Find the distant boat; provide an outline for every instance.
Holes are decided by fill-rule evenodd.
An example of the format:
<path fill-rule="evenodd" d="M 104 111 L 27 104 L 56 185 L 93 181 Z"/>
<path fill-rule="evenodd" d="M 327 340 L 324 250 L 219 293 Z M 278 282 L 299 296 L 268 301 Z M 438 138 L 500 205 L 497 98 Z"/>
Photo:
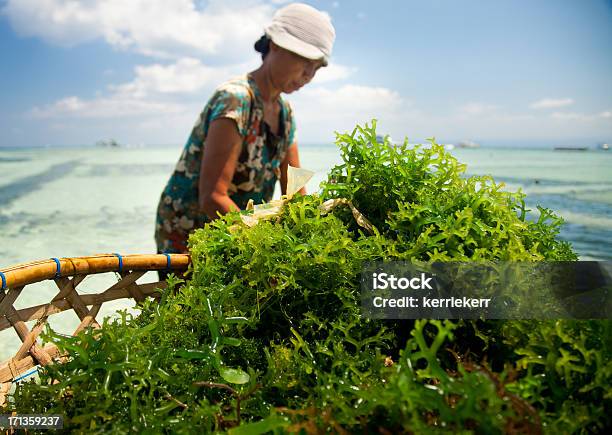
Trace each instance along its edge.
<path fill-rule="evenodd" d="M 610 148 L 609 144 L 607 143 L 603 143 L 599 145 L 599 148 L 602 150 L 609 150 Z"/>
<path fill-rule="evenodd" d="M 588 147 L 568 146 L 558 146 L 554 147 L 555 152 L 556 151 L 587 151 L 588 149 Z"/>
<path fill-rule="evenodd" d="M 110 139 L 108 140 L 101 140 L 97 142 L 96 141 L 96 146 L 106 147 L 110 147 L 117 148 L 115 147 L 119 147 L 123 146 L 114 139 Z"/>
<path fill-rule="evenodd" d="M 480 146 L 481 145 L 477 143 L 472 141 L 462 141 L 458 143 L 458 147 L 461 148 L 479 148 Z"/>

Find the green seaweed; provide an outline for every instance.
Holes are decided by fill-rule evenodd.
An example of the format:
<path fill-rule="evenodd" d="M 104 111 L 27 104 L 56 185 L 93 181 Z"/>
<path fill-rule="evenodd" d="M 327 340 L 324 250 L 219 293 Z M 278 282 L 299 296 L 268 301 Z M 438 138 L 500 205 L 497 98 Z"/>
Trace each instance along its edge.
<path fill-rule="evenodd" d="M 610 425 L 611 331 L 610 321 L 501 321 L 375 320 L 360 318 L 359 275 L 365 262 L 379 260 L 443 261 L 507 260 L 512 261 L 572 261 L 577 259 L 569 244 L 556 238 L 562 221 L 549 210 L 539 209 L 539 219 L 529 219 L 522 193 L 507 192 L 490 177 L 465 177 L 465 167 L 432 140 L 425 148 L 378 142 L 374 124 L 337 136 L 344 162 L 331 170 L 320 195 L 297 196 L 284 206 L 279 216 L 250 227 L 241 226 L 239 213 L 232 213 L 195 232 L 190 239 L 192 266 L 188 280 L 171 279 L 160 300 L 141 303 L 139 316 L 124 315 L 71 338 L 47 331 L 44 338 L 57 344 L 69 356 L 65 362 L 40 369 L 40 380 L 20 383 L 5 411 L 64 414 L 66 430 L 91 433 L 183 433 L 228 431 L 233 434 L 351 432 L 414 433 L 452 432 L 471 433 L 582 433 L 602 431 Z M 371 232 L 358 225 L 349 207 L 340 206 L 322 215 L 320 204 L 334 198 L 347 198 L 374 225 Z"/>

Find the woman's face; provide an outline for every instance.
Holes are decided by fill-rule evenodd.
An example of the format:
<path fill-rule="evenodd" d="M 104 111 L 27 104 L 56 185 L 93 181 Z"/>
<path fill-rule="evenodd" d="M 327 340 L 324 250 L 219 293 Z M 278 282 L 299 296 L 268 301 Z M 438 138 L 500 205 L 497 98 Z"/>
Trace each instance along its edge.
<path fill-rule="evenodd" d="M 266 58 L 270 65 L 270 71 L 272 80 L 275 86 L 285 93 L 291 93 L 301 88 L 312 80 L 316 72 L 323 64 L 323 60 L 313 60 L 307 59 L 280 47 L 271 42 L 270 45 L 270 50 Z"/>

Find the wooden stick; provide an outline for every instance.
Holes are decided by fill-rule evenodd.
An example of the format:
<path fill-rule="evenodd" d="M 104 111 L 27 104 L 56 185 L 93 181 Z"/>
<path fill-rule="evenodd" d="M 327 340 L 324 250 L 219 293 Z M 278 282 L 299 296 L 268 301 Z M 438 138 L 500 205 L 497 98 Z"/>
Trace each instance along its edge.
<path fill-rule="evenodd" d="M 11 386 L 11 382 L 6 382 L 8 383 L 0 383 L 0 408 L 3 406 L 6 401 L 6 396 L 10 390 Z"/>
<path fill-rule="evenodd" d="M 19 361 L 13 361 L 12 359 L 0 364 L 0 383 L 12 381 L 15 378 L 24 373 L 29 369 L 39 365 L 31 356 L 27 356 Z M 52 358 L 58 357 L 60 353 L 56 346 L 51 344 L 44 347 L 43 350 Z"/>

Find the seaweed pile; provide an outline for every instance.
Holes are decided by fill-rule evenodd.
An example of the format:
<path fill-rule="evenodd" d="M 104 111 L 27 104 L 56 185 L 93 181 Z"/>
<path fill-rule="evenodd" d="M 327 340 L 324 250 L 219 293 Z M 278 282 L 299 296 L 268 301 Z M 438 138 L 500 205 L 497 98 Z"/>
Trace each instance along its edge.
<path fill-rule="evenodd" d="M 142 303 L 138 317 L 126 313 L 74 338 L 48 331 L 45 336 L 68 355 L 65 362 L 40 369 L 40 380 L 22 383 L 15 391 L 7 411 L 64 414 L 66 429 L 90 433 L 159 432 L 182 433 L 228 431 L 233 434 L 350 432 L 407 433 L 451 432 L 498 433 L 581 433 L 602 431 L 611 425 L 612 327 L 609 321 L 522 321 L 376 320 L 360 318 L 359 277 L 364 262 L 377 260 L 440 261 L 573 261 L 578 259 L 569 244 L 556 238 L 562 221 L 551 211 L 540 207 L 538 219 L 528 219 L 523 193 L 508 193 L 490 177 L 465 177 L 465 167 L 432 140 L 426 148 L 377 142 L 374 123 L 337 137 L 344 163 L 332 169 L 319 195 L 297 196 L 284 205 L 279 215 L 250 227 L 242 225 L 239 213 L 230 214 L 195 232 L 190 240 L 193 268 L 187 281 L 171 278 L 161 300 Z M 370 221 L 367 229 L 359 225 L 350 207 L 340 205 L 326 213 L 320 209 L 325 200 L 345 198 Z"/>

